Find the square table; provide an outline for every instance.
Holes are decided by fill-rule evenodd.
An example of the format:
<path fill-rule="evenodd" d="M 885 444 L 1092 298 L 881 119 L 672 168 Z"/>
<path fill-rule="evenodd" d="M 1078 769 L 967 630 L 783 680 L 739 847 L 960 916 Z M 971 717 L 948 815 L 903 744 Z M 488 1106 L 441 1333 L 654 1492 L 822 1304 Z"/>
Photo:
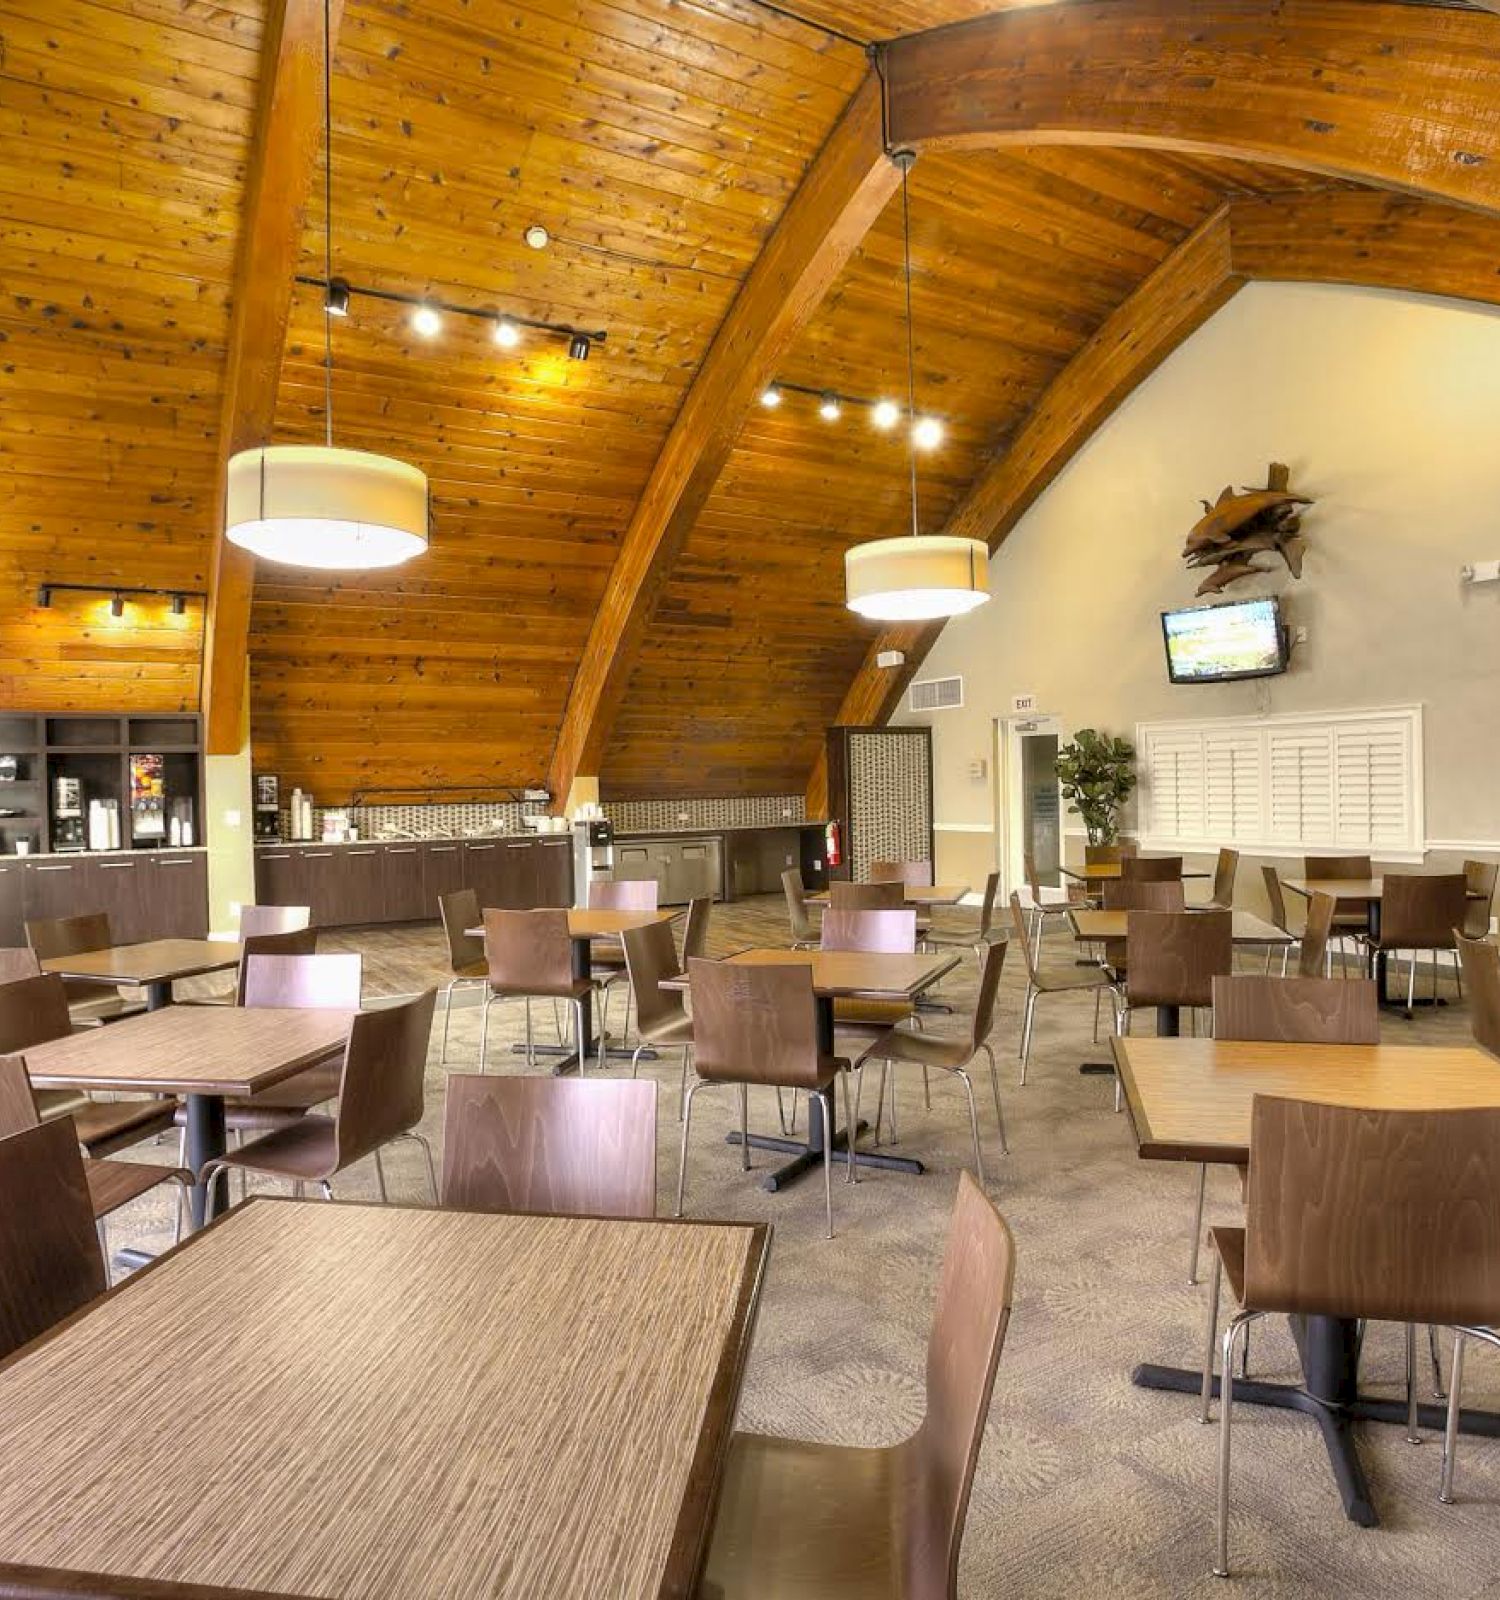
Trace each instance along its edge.
<path fill-rule="evenodd" d="M 841 998 L 888 999 L 912 1002 L 960 963 L 958 955 L 750 948 L 725 958 L 736 964 L 804 965 L 810 967 L 816 1005 L 818 1049 L 827 1056 L 835 1053 L 834 1001 Z M 816 1096 L 809 1096 L 806 1141 L 751 1133 L 747 1142 L 754 1148 L 790 1154 L 795 1158 L 763 1177 L 762 1186 L 771 1193 L 819 1168 L 823 1158 L 822 1107 Z M 921 1175 L 925 1169 L 920 1161 L 879 1152 L 858 1154 L 859 1164 Z M 663 980 L 662 988 L 691 991 L 687 973 Z M 846 1146 L 846 1132 L 838 1131 L 835 1117 L 831 1146 L 835 1151 Z M 726 1136 L 726 1142 L 737 1145 L 741 1142 L 738 1129 Z"/>
<path fill-rule="evenodd" d="M 1473 1046 L 1441 1047 L 1322 1045 L 1117 1036 L 1111 1043 L 1142 1159 L 1241 1164 L 1252 1159 L 1251 1128 L 1253 1097 L 1260 1094 L 1379 1109 L 1449 1109 L 1500 1105 L 1500 1061 Z M 1359 1389 L 1360 1340 L 1355 1320 L 1301 1315 L 1290 1319 L 1304 1374 L 1303 1386 L 1236 1380 L 1234 1401 L 1302 1411 L 1318 1422 L 1348 1517 L 1363 1526 L 1377 1525 L 1368 1485 L 1357 1455 L 1351 1425 L 1360 1420 L 1405 1424 L 1406 1403 L 1363 1396 Z M 1141 1364 L 1131 1376 L 1136 1386 L 1197 1395 L 1202 1371 Z M 1500 1437 L 1500 1415 L 1464 1409 L 1461 1424 L 1465 1431 Z M 1420 1408 L 1423 1424 L 1441 1431 L 1446 1410 L 1426 1405 Z"/>
<path fill-rule="evenodd" d="M 958 905 L 969 892 L 968 884 L 918 885 L 906 884 L 904 888 L 904 901 L 907 906 L 915 908 Z M 809 904 L 827 905 L 831 900 L 831 891 L 826 889 L 808 894 L 805 898 Z"/>
<path fill-rule="evenodd" d="M 188 1164 L 196 1177 L 206 1163 L 226 1153 L 224 1099 L 250 1097 L 344 1047 L 354 1013 L 345 1010 L 174 1006 L 128 1018 L 103 1028 L 87 1029 L 22 1051 L 31 1082 L 42 1088 L 135 1092 L 185 1097 Z M 190 1195 L 194 1227 L 202 1225 L 206 1187 L 195 1181 Z M 227 1175 L 220 1173 L 216 1210 L 227 1206 Z"/>
<path fill-rule="evenodd" d="M 147 1009 L 153 1011 L 172 1004 L 172 981 L 238 967 L 242 949 L 236 940 L 161 939 L 134 944 L 122 945 L 41 960 L 42 971 L 69 978 L 140 987 L 145 989 Z"/>
<path fill-rule="evenodd" d="M 632 929 L 675 921 L 682 914 L 680 909 L 657 909 L 643 910 L 574 908 L 568 910 L 568 927 L 573 956 L 573 973 L 576 978 L 590 979 L 592 972 L 592 942 L 597 939 L 613 939 Z M 533 1043 L 532 1054 L 557 1058 L 552 1072 L 557 1075 L 579 1068 L 578 1050 L 574 1046 Z M 595 1058 L 598 1052 L 598 1040 L 593 1028 L 592 989 L 583 999 L 584 1061 Z M 610 1045 L 606 1034 L 605 1048 L 606 1058 L 657 1060 L 657 1052 L 648 1047 L 642 1048 L 638 1057 L 629 1049 Z M 483 939 L 485 931 L 482 924 L 464 930 L 467 936 Z M 512 1052 L 524 1054 L 528 1047 L 523 1043 L 512 1044 Z"/>
<path fill-rule="evenodd" d="M 1119 879 L 1123 875 L 1121 863 L 1117 862 L 1084 863 L 1076 868 L 1061 864 L 1058 870 L 1064 875 L 1085 883 L 1094 883 Z M 1205 870 L 1193 869 L 1183 871 L 1180 875 L 1182 879 L 1205 879 L 1212 875 Z M 1154 857 L 1136 857 L 1143 860 L 1170 859 Z"/>
<path fill-rule="evenodd" d="M 556 1596 L 646 1600 L 695 1594 L 764 1279 L 770 1236 L 765 1226 L 495 1215 L 254 1197 L 0 1367 L 0 1398 L 15 1466 L 0 1482 L 0 1590 L 30 1594 L 171 1594 L 337 1596 L 344 1600 L 537 1600 Z"/>

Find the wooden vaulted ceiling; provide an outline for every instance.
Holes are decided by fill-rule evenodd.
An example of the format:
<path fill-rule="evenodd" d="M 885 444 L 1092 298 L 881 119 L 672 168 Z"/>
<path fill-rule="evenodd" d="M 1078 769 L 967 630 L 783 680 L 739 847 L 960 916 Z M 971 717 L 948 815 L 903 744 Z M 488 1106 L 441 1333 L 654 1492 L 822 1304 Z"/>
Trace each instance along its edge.
<path fill-rule="evenodd" d="M 739 368 L 871 400 L 904 388 L 899 213 L 862 50 L 744 0 L 344 0 L 334 60 L 334 270 L 354 281 L 609 331 L 586 364 L 543 337 L 500 353 L 482 325 L 450 317 L 438 340 L 415 338 L 399 307 L 362 299 L 335 329 L 335 439 L 413 459 L 433 481 L 433 551 L 394 573 L 335 577 L 261 565 L 249 609 L 250 705 L 256 762 L 330 800 L 377 787 L 519 784 L 597 771 L 608 795 L 785 791 L 802 787 L 829 721 L 882 715 L 903 681 L 872 666 L 882 642 L 920 658 L 931 630 L 873 632 L 842 608 L 842 551 L 853 540 L 905 530 L 905 450 L 852 406 L 831 426 L 802 395 L 767 413 L 722 373 Z M 948 424 L 944 447 L 920 462 L 921 523 L 997 538 L 1113 403 L 1245 277 L 1320 275 L 1495 298 L 1497 24 L 1453 8 L 1233 0 L 1193 8 L 1193 33 L 1156 26 L 1173 0 L 1074 0 L 1016 11 L 997 0 L 811 0 L 793 9 L 858 41 L 982 19 L 891 54 L 893 132 L 922 150 L 911 177 L 918 402 Z M 212 581 L 231 293 L 247 193 L 266 22 L 261 0 L 205 7 L 165 0 L 0 0 L 0 703 L 190 708 L 199 699 L 201 608 L 30 603 L 42 579 L 197 590 Z M 285 341 L 265 357 L 277 439 L 317 440 L 324 429 L 321 294 L 291 292 Z M 841 232 L 837 249 L 788 278 L 787 206 L 862 83 L 865 121 L 850 141 L 847 202 L 798 193 L 804 213 Z M 309 154 L 299 271 L 322 271 L 321 169 Z M 1288 75 L 1265 111 L 1235 85 L 1261 71 Z M 1132 104 L 1098 109 L 1137 57 Z M 554 235 L 540 254 L 521 240 L 532 221 Z M 1414 83 L 1406 112 L 1388 109 L 1405 72 Z M 1075 104 L 1079 61 L 1102 74 Z"/>

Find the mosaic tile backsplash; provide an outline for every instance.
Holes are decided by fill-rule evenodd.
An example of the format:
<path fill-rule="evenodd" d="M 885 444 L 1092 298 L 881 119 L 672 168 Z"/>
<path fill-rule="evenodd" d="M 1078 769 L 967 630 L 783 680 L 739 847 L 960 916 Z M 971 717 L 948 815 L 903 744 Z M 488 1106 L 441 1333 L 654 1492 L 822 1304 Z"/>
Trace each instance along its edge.
<path fill-rule="evenodd" d="M 805 802 L 801 794 L 710 799 L 633 801 L 603 804 L 618 834 L 685 831 L 801 823 L 805 818 Z M 372 805 L 346 808 L 350 825 L 358 829 L 360 839 L 458 837 L 522 832 L 524 816 L 545 814 L 544 803 L 485 803 L 408 805 Z M 313 807 L 313 839 L 322 837 L 324 807 Z M 282 839 L 292 838 L 289 811 L 281 811 Z"/>

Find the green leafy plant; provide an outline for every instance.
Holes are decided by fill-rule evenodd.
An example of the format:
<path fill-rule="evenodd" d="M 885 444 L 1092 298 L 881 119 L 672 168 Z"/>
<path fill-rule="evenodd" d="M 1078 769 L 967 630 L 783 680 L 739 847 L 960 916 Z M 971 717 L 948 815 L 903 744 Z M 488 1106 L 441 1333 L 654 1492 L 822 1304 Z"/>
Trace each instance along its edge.
<path fill-rule="evenodd" d="M 1063 797 L 1071 802 L 1069 811 L 1082 817 L 1090 844 L 1109 844 L 1117 841 L 1120 810 L 1138 783 L 1134 769 L 1135 749 L 1129 741 L 1103 734 L 1091 728 L 1078 729 L 1074 740 L 1060 748 L 1055 768 Z"/>

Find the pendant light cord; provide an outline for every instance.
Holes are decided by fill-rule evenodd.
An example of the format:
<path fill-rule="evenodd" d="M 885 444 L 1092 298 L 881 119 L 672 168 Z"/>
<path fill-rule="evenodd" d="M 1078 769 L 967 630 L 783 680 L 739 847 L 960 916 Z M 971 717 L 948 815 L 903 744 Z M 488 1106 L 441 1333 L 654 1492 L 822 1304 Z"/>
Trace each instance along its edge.
<path fill-rule="evenodd" d="M 332 252 L 331 111 L 331 0 L 324 0 L 324 28 L 323 99 L 325 143 L 325 282 L 332 282 L 331 256 Z M 328 448 L 333 446 L 332 399 L 332 317 L 324 306 L 325 341 L 325 437 Z"/>
<path fill-rule="evenodd" d="M 912 303 L 912 281 L 908 178 L 910 162 L 909 156 L 902 164 L 902 191 L 906 333 L 908 365 L 908 445 L 911 503 L 912 537 L 919 536 L 918 493 L 915 430 L 916 426 L 914 343 Z"/>

